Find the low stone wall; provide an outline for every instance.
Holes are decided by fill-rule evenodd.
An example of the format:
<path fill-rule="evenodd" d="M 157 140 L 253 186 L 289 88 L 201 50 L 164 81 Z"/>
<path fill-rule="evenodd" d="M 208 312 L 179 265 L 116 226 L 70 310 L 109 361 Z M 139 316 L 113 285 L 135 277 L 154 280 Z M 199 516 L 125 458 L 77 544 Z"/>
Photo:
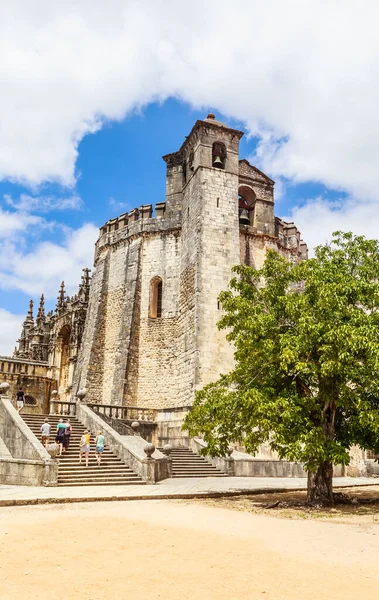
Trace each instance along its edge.
<path fill-rule="evenodd" d="M 119 434 L 87 406 L 78 402 L 76 414 L 77 418 L 93 433 L 102 430 L 106 439 L 106 443 L 110 448 L 115 453 L 148 483 L 154 483 L 161 480 L 166 479 L 171 476 L 171 460 L 167 458 L 164 454 L 156 450 L 153 454 L 151 458 L 147 458 L 144 449 L 148 442 L 139 436 L 128 436 Z"/>
<path fill-rule="evenodd" d="M 366 459 L 365 462 L 367 474 L 367 476 L 379 476 L 379 464 L 377 460 L 375 459 Z"/>
<path fill-rule="evenodd" d="M 307 477 L 307 474 L 302 464 L 298 462 L 290 462 L 282 460 L 269 460 L 255 459 L 249 455 L 235 452 L 231 455 L 234 460 L 234 466 L 235 476 L 240 477 Z"/>
<path fill-rule="evenodd" d="M 15 485 L 57 485 L 57 479 L 58 463 L 53 460 L 37 438 L 26 424 L 13 406 L 9 398 L 2 396 L 0 400 L 0 436 L 9 453 L 7 457 L 4 451 L 0 457 L 0 482 Z"/>
<path fill-rule="evenodd" d="M 6 457 L 0 457 L 0 483 L 10 485 L 33 486 L 52 486 L 57 485 L 57 465 L 53 464 L 56 461 L 42 461 L 10 458 Z"/>
<path fill-rule="evenodd" d="M 291 462 L 283 460 L 270 458 L 258 458 L 243 452 L 233 451 L 229 457 L 212 457 L 205 455 L 204 458 L 213 465 L 229 475 L 239 477 L 307 477 L 307 472 L 304 468 L 303 464 L 299 462 Z M 206 447 L 206 443 L 200 438 L 196 437 L 190 439 L 190 443 L 189 447 L 195 452 L 199 454 Z M 333 477 L 342 477 L 346 476 L 346 468 L 342 465 L 335 465 L 333 471 Z"/>
<path fill-rule="evenodd" d="M 296 463 L 279 460 L 267 460 L 257 459 L 248 454 L 236 451 L 233 451 L 229 457 L 212 457 L 205 455 L 206 460 L 227 474 L 239 477 L 306 477 L 307 474 L 301 463 Z M 195 437 L 190 440 L 190 447 L 194 452 L 198 453 L 206 447 L 206 443 L 200 438 Z"/>
<path fill-rule="evenodd" d="M 190 441 L 189 435 L 187 431 L 183 431 L 182 427 L 184 420 L 190 409 L 188 408 L 175 408 L 173 409 L 164 409 L 158 411 L 156 420 L 157 426 L 154 432 L 153 443 L 159 446 L 169 444 L 173 447 L 189 447 Z"/>

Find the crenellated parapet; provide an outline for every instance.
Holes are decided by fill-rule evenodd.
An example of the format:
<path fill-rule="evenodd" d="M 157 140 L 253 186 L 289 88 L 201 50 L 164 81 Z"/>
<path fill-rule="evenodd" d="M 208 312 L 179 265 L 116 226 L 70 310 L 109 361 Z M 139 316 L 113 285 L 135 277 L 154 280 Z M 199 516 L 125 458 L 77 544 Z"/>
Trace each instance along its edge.
<path fill-rule="evenodd" d="M 152 204 L 143 205 L 138 208 L 134 208 L 130 211 L 108 221 L 100 228 L 100 234 L 95 246 L 95 266 L 98 259 L 99 254 L 104 247 L 113 246 L 122 242 L 126 242 L 138 236 L 162 234 L 175 230 L 179 230 L 181 226 L 181 212 L 166 214 L 166 202 L 160 202 L 155 204 L 155 214 L 153 217 L 153 208 Z"/>

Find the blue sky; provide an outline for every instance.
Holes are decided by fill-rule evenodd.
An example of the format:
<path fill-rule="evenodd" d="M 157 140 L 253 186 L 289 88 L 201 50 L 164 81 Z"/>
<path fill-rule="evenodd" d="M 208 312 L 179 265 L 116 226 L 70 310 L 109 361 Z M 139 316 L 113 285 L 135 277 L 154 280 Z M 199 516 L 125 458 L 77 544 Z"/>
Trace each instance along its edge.
<path fill-rule="evenodd" d="M 204 119 L 207 113 L 207 109 L 195 110 L 188 104 L 175 99 L 169 99 L 165 102 L 153 103 L 131 114 L 120 122 L 105 122 L 100 131 L 86 136 L 80 143 L 78 159 L 76 163 L 76 185 L 71 189 L 55 184 L 44 183 L 35 189 L 6 181 L 0 183 L 1 206 L 5 211 L 17 213 L 17 208 L 11 206 L 7 200 L 8 195 L 16 202 L 23 194 L 37 198 L 52 197 L 58 202 L 72 196 L 78 197 L 77 206 L 65 210 L 54 208 L 48 210 L 36 208 L 32 213 L 43 216 L 48 212 L 48 221 L 57 223 L 55 227 L 39 230 L 37 236 L 32 233 L 23 241 L 23 252 L 27 253 L 42 242 L 48 240 L 61 245 L 65 236 L 65 226 L 76 230 L 89 222 L 98 228 L 109 219 L 142 204 L 161 202 L 165 199 L 165 165 L 162 156 L 179 148 L 197 119 Z M 294 185 L 287 182 L 281 188 L 276 211 L 280 216 L 289 214 L 294 204 L 301 205 L 305 198 L 332 192 L 320 184 L 310 182 Z M 26 293 L 18 289 L 1 289 L 1 307 L 17 313 L 25 313 L 31 296 L 37 303 L 39 295 Z M 249 158 L 254 154 L 258 139 L 244 134 L 240 144 L 240 156 Z M 245 130 L 243 123 L 217 112 L 217 118 L 226 122 L 232 127 Z M 47 308 L 54 308 L 55 301 L 48 292 L 46 304 Z M 46 293 L 41 282 L 39 294 Z M 76 280 L 80 282 L 80 269 Z"/>
<path fill-rule="evenodd" d="M 31 297 L 36 302 L 43 291 L 48 309 L 54 306 L 61 279 L 65 280 L 68 293 L 75 293 L 83 266 L 92 265 L 93 247 L 100 226 L 108 219 L 141 204 L 163 201 L 165 193 L 165 165 L 160 156 L 178 149 L 196 120 L 204 118 L 211 109 L 219 119 L 246 132 L 239 152 L 276 181 L 276 215 L 295 221 L 310 249 L 327 240 L 336 228 L 376 237 L 379 225 L 379 122 L 376 115 L 379 102 L 379 38 L 377 34 L 378 3 L 367 0 L 364 12 L 357 0 L 346 0 L 343 12 L 339 0 L 330 0 L 321 12 L 317 3 L 302 0 L 280 1 L 239 0 L 230 11 L 230 2 L 192 0 L 191 9 L 172 0 L 136 2 L 132 0 L 113 0 L 106 5 L 100 0 L 67 0 L 54 6 L 43 0 L 17 0 L 9 4 L 0 21 L 0 263 L 0 354 L 11 352 Z"/>

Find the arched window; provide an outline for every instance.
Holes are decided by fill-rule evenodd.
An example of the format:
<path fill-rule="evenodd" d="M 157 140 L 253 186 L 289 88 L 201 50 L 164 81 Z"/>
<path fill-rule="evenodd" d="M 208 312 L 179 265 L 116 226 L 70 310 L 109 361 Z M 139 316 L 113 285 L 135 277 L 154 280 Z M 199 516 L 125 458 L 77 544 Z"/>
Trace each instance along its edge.
<path fill-rule="evenodd" d="M 214 142 L 212 148 L 212 166 L 221 169 L 225 169 L 225 165 L 226 159 L 227 154 L 225 145 L 221 142 Z"/>
<path fill-rule="evenodd" d="M 162 279 L 159 277 L 154 277 L 150 283 L 150 305 L 149 316 L 152 318 L 160 318 L 162 315 Z"/>

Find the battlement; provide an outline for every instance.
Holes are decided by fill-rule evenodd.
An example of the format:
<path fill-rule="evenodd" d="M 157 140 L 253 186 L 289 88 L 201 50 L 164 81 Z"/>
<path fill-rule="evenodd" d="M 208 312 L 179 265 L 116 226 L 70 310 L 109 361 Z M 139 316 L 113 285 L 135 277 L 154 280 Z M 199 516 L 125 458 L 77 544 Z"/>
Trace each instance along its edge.
<path fill-rule="evenodd" d="M 166 202 L 160 202 L 155 205 L 155 216 L 153 216 L 153 207 L 151 204 L 143 205 L 139 208 L 135 208 L 130 211 L 108 221 L 100 228 L 100 234 L 95 246 L 95 253 L 94 264 L 96 265 L 100 252 L 104 247 L 111 246 L 131 238 L 148 234 L 164 234 L 181 228 L 181 211 L 166 214 Z"/>
<path fill-rule="evenodd" d="M 127 228 L 130 224 L 140 220 L 149 220 L 153 218 L 153 204 L 141 205 L 140 208 L 133 208 L 129 213 L 125 212 L 118 217 L 108 220 L 100 229 L 100 237 L 105 234 L 117 231 L 120 229 Z M 155 219 L 161 219 L 165 216 L 166 202 L 160 202 L 155 205 Z"/>

